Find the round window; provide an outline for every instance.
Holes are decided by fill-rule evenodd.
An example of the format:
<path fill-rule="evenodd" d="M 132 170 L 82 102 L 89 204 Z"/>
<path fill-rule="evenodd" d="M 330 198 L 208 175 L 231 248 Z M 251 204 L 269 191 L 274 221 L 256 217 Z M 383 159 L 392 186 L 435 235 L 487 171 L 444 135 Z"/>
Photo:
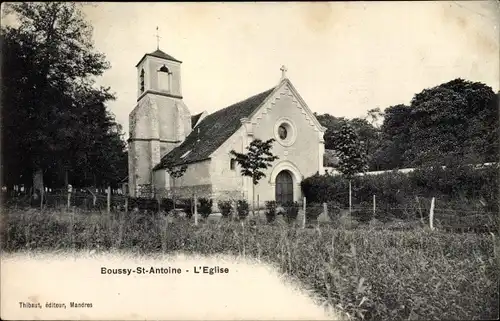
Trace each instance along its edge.
<path fill-rule="evenodd" d="M 292 121 L 287 118 L 283 117 L 276 122 L 274 129 L 275 136 L 278 142 L 282 145 L 287 147 L 292 145 L 295 141 L 296 137 L 296 131 Z"/>

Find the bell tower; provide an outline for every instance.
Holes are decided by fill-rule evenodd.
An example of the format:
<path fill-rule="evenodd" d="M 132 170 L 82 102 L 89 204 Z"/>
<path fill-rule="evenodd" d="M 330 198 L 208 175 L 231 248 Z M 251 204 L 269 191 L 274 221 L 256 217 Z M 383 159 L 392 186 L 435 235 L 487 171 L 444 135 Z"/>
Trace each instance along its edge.
<path fill-rule="evenodd" d="M 147 197 L 147 195 L 154 195 L 158 189 L 164 188 L 163 183 L 154 182 L 154 168 L 167 153 L 180 144 L 191 131 L 191 114 L 182 99 L 181 82 L 181 62 L 159 49 L 152 52 L 145 54 L 136 66 L 137 72 L 137 104 L 129 116 L 129 192 L 131 197 Z"/>

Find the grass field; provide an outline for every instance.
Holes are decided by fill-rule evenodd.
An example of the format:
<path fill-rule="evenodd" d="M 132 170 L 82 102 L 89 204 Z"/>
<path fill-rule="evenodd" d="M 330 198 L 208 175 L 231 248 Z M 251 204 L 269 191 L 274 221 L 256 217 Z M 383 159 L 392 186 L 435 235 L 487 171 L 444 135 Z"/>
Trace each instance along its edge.
<path fill-rule="evenodd" d="M 361 225 L 354 229 L 324 224 L 319 228 L 304 229 L 280 224 L 254 224 L 225 221 L 203 221 L 197 226 L 187 221 L 166 219 L 162 216 L 142 214 L 115 214 L 108 215 L 54 211 L 42 212 L 31 210 L 9 210 L 3 215 L 2 246 L 4 251 L 47 250 L 52 252 L 71 250 L 94 250 L 98 252 L 121 250 L 139 254 L 180 253 L 208 255 L 221 254 L 253 258 L 267 262 L 314 293 L 335 309 L 355 319 L 378 320 L 396 320 L 491 319 L 498 318 L 499 308 L 500 245 L 498 235 L 469 233 L 455 234 L 417 228 L 405 231 L 372 228 L 368 225 Z"/>

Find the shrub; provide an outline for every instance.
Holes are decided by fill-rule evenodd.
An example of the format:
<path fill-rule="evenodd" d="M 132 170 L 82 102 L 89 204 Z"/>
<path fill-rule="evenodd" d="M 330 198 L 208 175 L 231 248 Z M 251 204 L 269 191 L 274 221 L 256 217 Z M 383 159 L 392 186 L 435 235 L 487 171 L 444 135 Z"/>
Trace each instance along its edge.
<path fill-rule="evenodd" d="M 247 201 L 245 200 L 238 200 L 237 203 L 237 210 L 238 218 L 241 220 L 243 220 L 248 216 L 249 212 L 249 205 Z"/>
<path fill-rule="evenodd" d="M 265 203 L 266 209 L 265 213 L 267 221 L 267 222 L 271 223 L 272 222 L 276 219 L 276 211 L 277 205 L 276 201 L 266 201 Z"/>
<path fill-rule="evenodd" d="M 130 210 L 132 210 L 136 208 L 140 211 L 144 211 L 152 213 L 158 211 L 158 201 L 155 199 L 149 198 L 145 198 L 137 197 L 139 198 L 129 197 L 128 203 L 129 209 Z"/>
<path fill-rule="evenodd" d="M 161 209 L 168 213 L 169 212 L 173 209 L 173 200 L 168 198 L 162 198 L 161 201 Z"/>
<path fill-rule="evenodd" d="M 208 217 L 212 212 L 212 210 L 213 200 L 204 198 L 201 198 L 199 199 L 200 205 L 198 210 L 202 217 L 204 218 L 208 218 Z"/>
<path fill-rule="evenodd" d="M 363 220 L 367 220 L 371 213 L 373 195 L 376 195 L 377 212 L 376 216 L 379 220 L 420 218 L 420 212 L 428 212 L 429 198 L 434 197 L 440 200 L 440 206 L 446 206 L 445 203 L 466 199 L 479 201 L 483 204 L 481 210 L 485 212 L 498 212 L 499 190 L 497 182 L 499 175 L 498 166 L 491 166 L 475 169 L 470 166 L 451 166 L 444 169 L 440 166 L 418 168 L 407 174 L 394 171 L 376 175 L 355 176 L 352 180 L 352 204 L 366 208 L 362 210 L 355 210 L 356 216 Z M 341 208 L 347 208 L 349 204 L 348 181 L 340 176 L 316 174 L 303 180 L 301 185 L 304 195 L 310 203 L 337 202 Z M 415 196 L 419 196 L 419 202 L 416 201 Z"/>
<path fill-rule="evenodd" d="M 232 201 L 228 200 L 219 200 L 217 204 L 220 211 L 223 217 L 226 218 L 230 217 L 232 209 Z"/>
<path fill-rule="evenodd" d="M 339 219 L 341 212 L 341 207 L 339 203 L 334 201 L 331 201 L 327 203 L 327 208 L 328 212 L 327 213 L 329 217 L 332 221 L 335 221 Z"/>
<path fill-rule="evenodd" d="M 294 222 L 297 218 L 300 205 L 298 202 L 288 202 L 284 204 L 285 214 L 285 218 L 288 223 L 290 223 Z"/>
<path fill-rule="evenodd" d="M 309 205 L 307 205 L 306 210 L 306 221 L 309 222 L 315 222 L 319 216 L 320 216 L 323 211 L 323 204 L 313 203 Z"/>
<path fill-rule="evenodd" d="M 193 213 L 193 202 L 191 198 L 187 198 L 189 199 L 179 199 L 177 203 L 179 208 L 186 213 L 186 216 L 188 219 L 192 217 Z"/>

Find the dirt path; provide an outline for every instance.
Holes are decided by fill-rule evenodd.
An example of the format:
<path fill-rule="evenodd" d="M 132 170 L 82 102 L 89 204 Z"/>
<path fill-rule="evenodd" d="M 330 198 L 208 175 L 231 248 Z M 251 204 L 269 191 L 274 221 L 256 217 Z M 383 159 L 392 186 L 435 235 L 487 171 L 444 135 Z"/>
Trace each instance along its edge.
<path fill-rule="evenodd" d="M 157 257 L 135 257 L 124 254 L 93 255 L 88 253 L 72 254 L 24 254 L 3 255 L 1 265 L 1 318 L 6 319 L 121 319 L 125 320 L 152 319 L 198 320 L 247 319 L 313 320 L 336 319 L 334 315 L 328 314 L 301 290 L 278 274 L 274 269 L 266 265 L 232 257 L 198 257 L 181 255 Z M 180 269 L 181 273 L 138 274 L 141 267 L 150 272 L 151 268 L 164 270 Z M 227 273 L 195 273 L 194 266 L 196 271 L 203 272 L 203 265 L 209 268 L 220 267 L 218 272 L 230 271 Z M 91 303 L 92 307 L 70 308 L 70 302 Z M 102 274 L 102 269 L 120 269 L 126 274 Z M 20 302 L 35 304 L 40 303 L 42 308 L 20 308 Z M 46 303 L 65 303 L 66 308 L 47 308 Z"/>

